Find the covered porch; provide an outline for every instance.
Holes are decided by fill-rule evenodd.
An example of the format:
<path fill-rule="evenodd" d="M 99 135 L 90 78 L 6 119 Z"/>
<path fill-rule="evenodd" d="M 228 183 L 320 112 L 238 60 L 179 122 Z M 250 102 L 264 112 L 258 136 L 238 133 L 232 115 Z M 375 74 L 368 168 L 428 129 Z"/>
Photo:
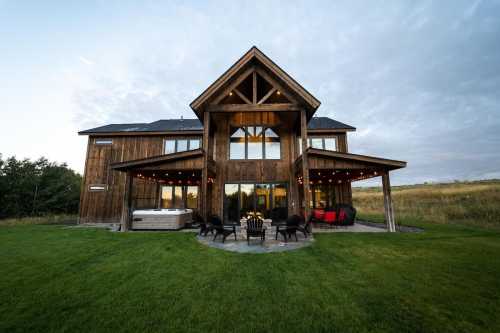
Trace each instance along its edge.
<path fill-rule="evenodd" d="M 212 183 L 215 176 L 215 168 L 208 162 L 208 168 L 204 168 L 205 162 L 205 154 L 202 149 L 193 150 L 116 163 L 110 166 L 113 170 L 124 173 L 126 178 L 125 185 L 123 190 L 122 209 L 120 224 L 120 231 L 127 231 L 134 228 L 133 214 L 137 207 L 134 204 L 133 189 L 138 180 L 156 184 L 156 200 L 147 207 L 140 207 L 143 214 L 149 214 L 146 210 L 180 211 L 189 212 L 189 223 L 192 219 L 190 215 L 202 214 L 203 200 L 208 194 L 204 194 L 203 179 L 206 173 L 207 183 Z M 155 229 L 150 224 L 146 229 Z"/>
<path fill-rule="evenodd" d="M 381 177 L 384 199 L 384 208 L 386 225 L 388 232 L 396 232 L 396 224 L 389 175 L 391 171 L 406 167 L 406 162 L 356 154 L 318 149 L 308 148 L 306 152 L 307 160 L 307 169 L 303 165 L 303 155 L 299 156 L 295 162 L 294 168 L 299 190 L 300 202 L 302 202 L 306 211 L 318 208 L 329 208 L 337 204 L 345 204 L 352 205 L 352 197 L 351 184 L 356 181 L 377 177 Z M 304 177 L 304 169 L 307 173 L 307 177 Z"/>

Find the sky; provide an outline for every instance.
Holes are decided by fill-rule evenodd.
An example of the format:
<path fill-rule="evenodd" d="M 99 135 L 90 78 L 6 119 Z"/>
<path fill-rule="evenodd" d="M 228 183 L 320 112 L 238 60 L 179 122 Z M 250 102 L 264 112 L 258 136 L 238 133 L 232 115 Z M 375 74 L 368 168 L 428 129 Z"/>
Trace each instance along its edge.
<path fill-rule="evenodd" d="M 193 2 L 142 1 L 44 1 L 0 0 L 0 152 L 4 157 L 37 158 L 44 156 L 53 161 L 65 162 L 78 172 L 83 173 L 87 138 L 77 135 L 77 131 L 111 123 L 144 122 L 180 117 L 195 118 L 188 104 L 254 44 L 258 47 L 323 103 L 315 114 L 333 118 L 356 127 L 357 131 L 348 135 L 349 152 L 407 161 L 407 168 L 393 172 L 392 183 L 397 184 L 500 178 L 500 1 L 235 1 Z"/>

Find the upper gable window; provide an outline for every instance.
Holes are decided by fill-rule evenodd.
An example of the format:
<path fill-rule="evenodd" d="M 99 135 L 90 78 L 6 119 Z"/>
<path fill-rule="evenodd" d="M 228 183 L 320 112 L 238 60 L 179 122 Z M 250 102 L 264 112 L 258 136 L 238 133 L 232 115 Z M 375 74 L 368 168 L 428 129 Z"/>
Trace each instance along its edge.
<path fill-rule="evenodd" d="M 229 159 L 281 159 L 281 151 L 280 138 L 274 129 L 270 128 L 265 128 L 261 126 L 246 126 L 248 127 L 232 128 L 230 137 L 229 154 Z"/>
<path fill-rule="evenodd" d="M 181 139 L 167 139 L 165 140 L 164 151 L 165 154 L 169 154 L 191 150 L 199 149 L 201 145 L 200 139 L 198 138 L 183 138 Z"/>

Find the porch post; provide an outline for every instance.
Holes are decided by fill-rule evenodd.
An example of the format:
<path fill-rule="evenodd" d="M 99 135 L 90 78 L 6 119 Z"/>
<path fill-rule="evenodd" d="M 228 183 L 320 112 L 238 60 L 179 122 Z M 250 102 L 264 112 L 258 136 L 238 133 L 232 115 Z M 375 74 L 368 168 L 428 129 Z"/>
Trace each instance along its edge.
<path fill-rule="evenodd" d="M 126 179 L 124 191 L 122 204 L 121 225 L 120 231 L 124 232 L 129 230 L 130 218 L 130 214 L 132 193 L 133 179 L 131 171 L 126 171 Z"/>
<path fill-rule="evenodd" d="M 308 156 L 307 155 L 307 143 L 308 139 L 307 132 L 307 116 L 305 110 L 300 110 L 301 127 L 302 161 L 303 187 L 305 205 L 304 209 L 305 219 L 309 218 L 310 214 L 310 208 L 309 206 L 311 198 L 309 190 L 310 186 L 309 179 Z"/>
<path fill-rule="evenodd" d="M 208 194 L 208 187 L 208 168 L 209 150 L 210 152 L 209 145 L 210 121 L 210 113 L 205 110 L 203 115 L 204 119 L 203 124 L 204 125 L 203 138 L 204 162 L 202 172 L 201 201 L 201 215 L 206 222 L 208 218 L 207 200 Z"/>
<path fill-rule="evenodd" d="M 390 184 L 389 171 L 387 171 L 382 174 L 382 182 L 384 199 L 385 221 L 386 219 L 387 228 L 389 232 L 395 232 L 396 230 L 395 225 L 394 212 L 391 194 L 391 188 Z"/>

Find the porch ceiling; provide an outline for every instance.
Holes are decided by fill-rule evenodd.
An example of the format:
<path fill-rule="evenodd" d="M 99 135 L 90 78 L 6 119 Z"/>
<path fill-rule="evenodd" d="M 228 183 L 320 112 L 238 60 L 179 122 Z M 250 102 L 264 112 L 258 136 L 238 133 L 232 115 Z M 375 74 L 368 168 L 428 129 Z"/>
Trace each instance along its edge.
<path fill-rule="evenodd" d="M 312 148 L 307 149 L 309 176 L 312 182 L 340 182 L 361 180 L 379 176 L 383 173 L 393 170 L 406 167 L 407 162 L 381 158 L 377 157 L 316 149 Z M 296 174 L 300 174 L 302 167 L 302 155 L 295 162 L 295 166 Z"/>

